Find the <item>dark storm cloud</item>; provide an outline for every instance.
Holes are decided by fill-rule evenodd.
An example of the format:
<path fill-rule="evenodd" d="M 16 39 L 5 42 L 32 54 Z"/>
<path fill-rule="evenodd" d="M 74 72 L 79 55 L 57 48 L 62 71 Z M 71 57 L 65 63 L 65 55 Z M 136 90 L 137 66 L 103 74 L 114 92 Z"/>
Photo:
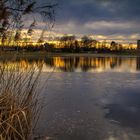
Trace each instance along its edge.
<path fill-rule="evenodd" d="M 93 33 L 114 34 L 133 34 L 137 33 L 137 35 L 140 31 L 140 24 L 139 26 L 140 18 L 140 14 L 139 16 L 140 10 L 140 0 L 57 0 L 59 7 L 57 8 L 56 21 L 56 30 L 60 30 L 61 32 L 68 33 L 75 33 L 79 34 L 84 33 L 89 34 Z"/>
<path fill-rule="evenodd" d="M 65 21 L 70 20 L 72 19 L 77 21 L 78 22 L 86 22 L 90 20 L 130 20 L 140 20 L 140 15 L 139 17 L 140 9 L 140 0 L 68 0 L 70 1 L 63 0 L 59 0 L 58 2 L 60 5 L 59 15 L 58 20 Z"/>

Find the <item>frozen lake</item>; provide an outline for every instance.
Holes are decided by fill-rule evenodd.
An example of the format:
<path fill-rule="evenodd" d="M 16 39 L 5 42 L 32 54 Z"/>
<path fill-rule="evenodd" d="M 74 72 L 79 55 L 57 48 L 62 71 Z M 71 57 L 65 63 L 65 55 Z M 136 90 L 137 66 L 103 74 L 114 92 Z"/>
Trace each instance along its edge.
<path fill-rule="evenodd" d="M 39 121 L 38 128 L 37 132 L 41 135 L 46 135 L 49 139 L 56 140 L 140 140 L 140 57 L 47 57 L 43 60 L 27 60 L 22 59 L 14 61 L 8 61 L 9 65 L 14 65 L 20 64 L 22 70 L 33 65 L 37 66 L 41 63 L 43 63 L 42 79 L 49 77 L 47 82 L 46 87 L 43 93 L 44 103 L 44 107 L 41 114 Z"/>

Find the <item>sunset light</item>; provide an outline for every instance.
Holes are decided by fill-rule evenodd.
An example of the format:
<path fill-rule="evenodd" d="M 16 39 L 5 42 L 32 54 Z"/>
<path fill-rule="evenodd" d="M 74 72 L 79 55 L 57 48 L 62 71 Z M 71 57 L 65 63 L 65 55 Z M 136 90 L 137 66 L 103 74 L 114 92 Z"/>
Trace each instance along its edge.
<path fill-rule="evenodd" d="M 140 0 L 0 0 L 0 140 L 140 140 Z"/>

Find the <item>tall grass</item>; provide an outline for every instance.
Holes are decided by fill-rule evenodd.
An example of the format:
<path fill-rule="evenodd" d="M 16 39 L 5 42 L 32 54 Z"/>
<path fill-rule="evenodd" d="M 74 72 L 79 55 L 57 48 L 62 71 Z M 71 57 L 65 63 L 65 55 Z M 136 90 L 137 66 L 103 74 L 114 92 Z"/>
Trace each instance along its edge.
<path fill-rule="evenodd" d="M 39 70 L 37 70 L 34 68 L 30 69 L 27 71 L 22 71 L 17 67 L 11 67 L 7 65 L 8 66 L 0 66 L 0 140 L 32 140 L 34 136 L 33 131 L 37 122 L 39 116 L 40 106 L 38 100 L 39 93 L 37 89 L 38 87 L 39 79 L 41 71 L 41 66 Z"/>

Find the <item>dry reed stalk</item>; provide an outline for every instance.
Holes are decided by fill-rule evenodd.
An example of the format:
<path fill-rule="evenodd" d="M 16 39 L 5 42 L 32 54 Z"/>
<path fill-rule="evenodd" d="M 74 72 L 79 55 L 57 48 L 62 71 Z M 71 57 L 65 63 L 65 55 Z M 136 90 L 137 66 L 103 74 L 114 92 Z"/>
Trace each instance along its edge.
<path fill-rule="evenodd" d="M 18 67 L 14 68 L 14 67 L 9 69 L 9 66 L 1 66 L 0 69 L 0 140 L 32 140 L 33 138 L 33 130 L 35 126 L 34 125 L 38 119 L 38 118 L 40 107 L 38 103 L 38 95 L 39 93 L 37 91 L 38 83 L 41 71 L 41 66 L 38 72 L 35 68 L 33 68 L 25 72 L 18 69 Z"/>

